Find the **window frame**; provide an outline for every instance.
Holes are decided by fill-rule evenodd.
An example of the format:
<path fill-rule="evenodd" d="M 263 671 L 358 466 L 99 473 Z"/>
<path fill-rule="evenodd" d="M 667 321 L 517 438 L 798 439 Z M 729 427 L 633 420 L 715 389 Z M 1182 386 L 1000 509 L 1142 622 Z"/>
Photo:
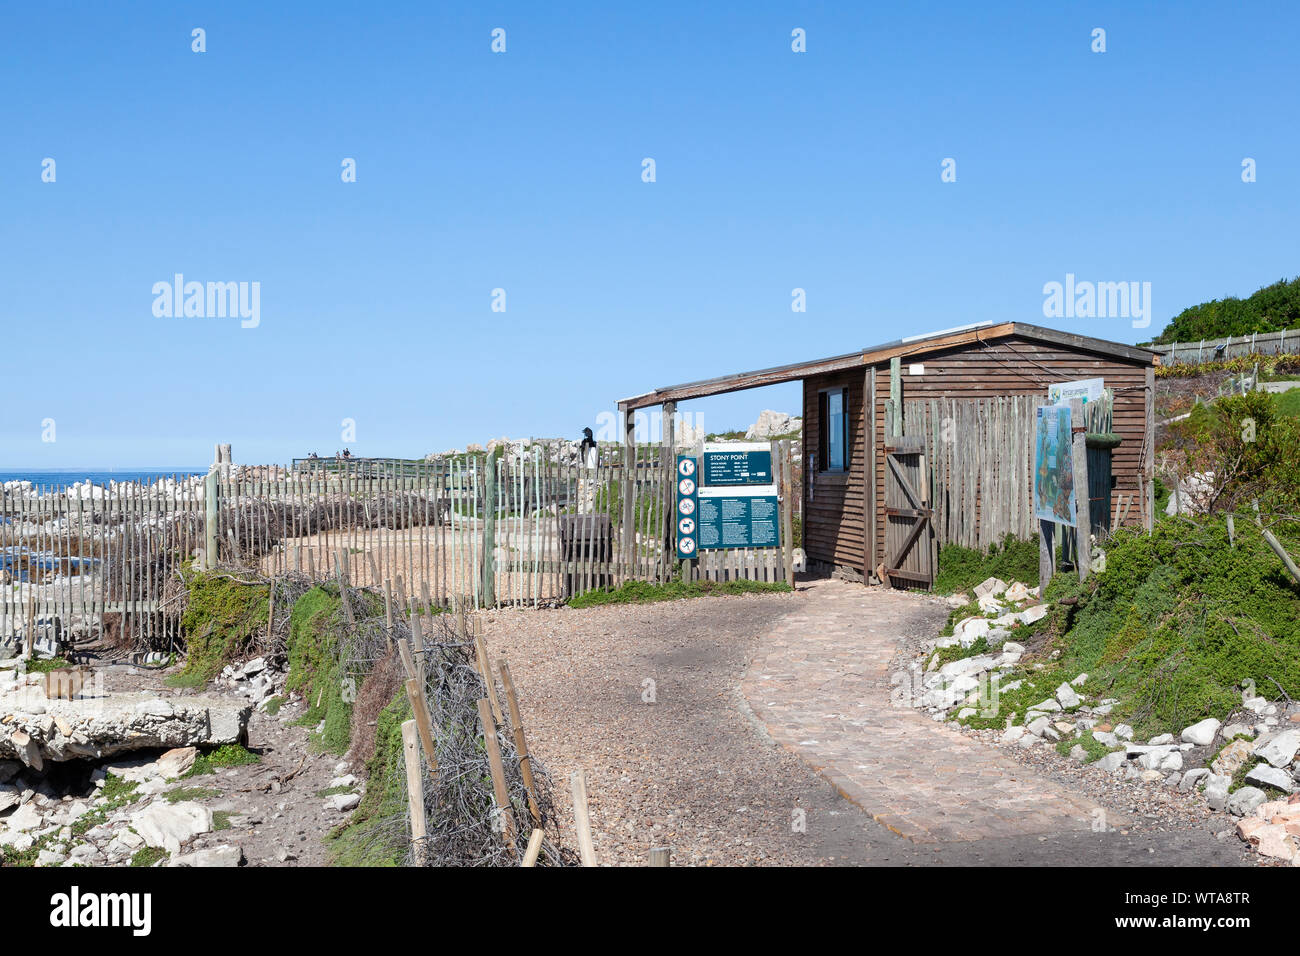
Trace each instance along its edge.
<path fill-rule="evenodd" d="M 849 410 L 850 406 L 849 399 L 850 391 L 847 385 L 818 389 L 818 473 L 825 475 L 847 475 L 851 468 L 851 431 Z M 838 393 L 841 398 L 841 439 L 844 460 L 842 467 L 834 468 L 830 467 L 830 431 L 829 398 L 832 393 Z"/>

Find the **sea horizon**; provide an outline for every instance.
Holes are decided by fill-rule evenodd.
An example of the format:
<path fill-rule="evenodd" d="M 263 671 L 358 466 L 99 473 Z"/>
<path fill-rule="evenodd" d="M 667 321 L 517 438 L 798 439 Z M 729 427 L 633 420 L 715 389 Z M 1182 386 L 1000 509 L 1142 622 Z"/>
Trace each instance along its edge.
<path fill-rule="evenodd" d="M 65 486 L 88 481 L 98 485 L 105 485 L 111 482 L 135 482 L 207 474 L 208 467 L 149 466 L 133 467 L 100 467 L 76 468 L 0 468 L 0 484 L 17 481 L 28 481 L 34 485 L 53 486 Z"/>

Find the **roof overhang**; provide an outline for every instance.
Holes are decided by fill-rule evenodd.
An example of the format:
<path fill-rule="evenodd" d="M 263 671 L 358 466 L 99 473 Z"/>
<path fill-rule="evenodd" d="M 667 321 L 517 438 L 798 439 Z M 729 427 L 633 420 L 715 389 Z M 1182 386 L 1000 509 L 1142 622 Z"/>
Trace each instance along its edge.
<path fill-rule="evenodd" d="M 995 323 L 986 322 L 903 339 L 844 355 L 724 376 L 656 389 L 650 392 L 619 400 L 619 409 L 625 413 L 640 408 L 727 393 L 799 380 L 818 375 L 884 363 L 893 359 L 919 355 L 977 342 L 990 342 L 1014 335 L 1119 358 L 1143 365 L 1156 365 L 1158 353 L 1152 350 L 1083 336 L 1019 322 Z"/>

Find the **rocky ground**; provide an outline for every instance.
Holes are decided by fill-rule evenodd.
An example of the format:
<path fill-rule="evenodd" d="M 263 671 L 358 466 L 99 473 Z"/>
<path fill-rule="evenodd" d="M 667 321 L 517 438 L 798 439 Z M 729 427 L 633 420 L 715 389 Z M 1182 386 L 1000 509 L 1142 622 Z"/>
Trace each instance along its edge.
<path fill-rule="evenodd" d="M 223 766 L 221 757 L 200 762 L 201 773 L 191 776 L 199 752 L 195 747 L 155 748 L 96 762 L 46 763 L 40 775 L 18 761 L 0 761 L 0 864 L 234 866 L 241 865 L 321 865 L 327 862 L 324 834 L 342 822 L 360 799 L 361 783 L 336 756 L 314 752 L 308 741 L 310 728 L 294 726 L 303 703 L 274 693 L 283 686 L 283 677 L 257 660 L 246 676 L 240 668 L 207 692 L 249 710 L 246 740 L 252 762 L 237 763 L 243 751 L 233 750 L 232 765 Z M 98 668 L 109 696 L 167 702 L 179 710 L 198 697 L 193 691 L 168 689 L 162 682 L 170 670 L 106 663 Z M 283 701 L 273 717 L 267 711 L 266 702 Z"/>
<path fill-rule="evenodd" d="M 1300 704 L 1287 700 L 1271 701 L 1247 689 L 1240 709 L 1223 722 L 1210 718 L 1146 741 L 1135 740 L 1133 728 L 1109 718 L 1115 701 L 1089 694 L 1088 674 L 1079 674 L 1021 714 L 1007 713 L 1003 727 L 975 729 L 954 723 L 965 734 L 1104 803 L 1121 807 L 1161 828 L 1208 827 L 1219 840 L 1254 847 L 1266 863 L 1300 865 Z M 1039 619 L 1046 613 L 1033 590 L 989 578 L 974 590 L 984 613 L 958 621 L 950 638 L 910 640 L 896 665 L 912 675 L 921 693 L 916 704 L 938 721 L 977 714 L 999 695 L 991 690 L 995 676 L 1002 692 L 1014 690 L 1021 681 L 1009 679 L 1026 651 L 1007 628 Z M 938 665 L 937 649 L 970 646 L 982 638 L 990 650 Z M 965 606 L 967 594 L 948 599 L 949 606 Z M 1063 756 L 1057 744 L 1079 741 Z"/>

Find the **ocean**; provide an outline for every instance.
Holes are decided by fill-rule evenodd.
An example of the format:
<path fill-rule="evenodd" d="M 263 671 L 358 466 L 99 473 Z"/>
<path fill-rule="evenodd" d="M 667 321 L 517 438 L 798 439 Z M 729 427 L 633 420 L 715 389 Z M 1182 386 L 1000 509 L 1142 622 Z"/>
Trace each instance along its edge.
<path fill-rule="evenodd" d="M 175 476 L 180 477 L 207 474 L 208 468 L 187 468 L 159 467 L 152 468 L 98 470 L 94 469 L 38 470 L 0 470 L 0 484 L 11 481 L 29 481 L 38 486 L 64 486 L 87 481 L 95 484 L 107 486 L 111 480 L 116 482 L 150 480 Z"/>

